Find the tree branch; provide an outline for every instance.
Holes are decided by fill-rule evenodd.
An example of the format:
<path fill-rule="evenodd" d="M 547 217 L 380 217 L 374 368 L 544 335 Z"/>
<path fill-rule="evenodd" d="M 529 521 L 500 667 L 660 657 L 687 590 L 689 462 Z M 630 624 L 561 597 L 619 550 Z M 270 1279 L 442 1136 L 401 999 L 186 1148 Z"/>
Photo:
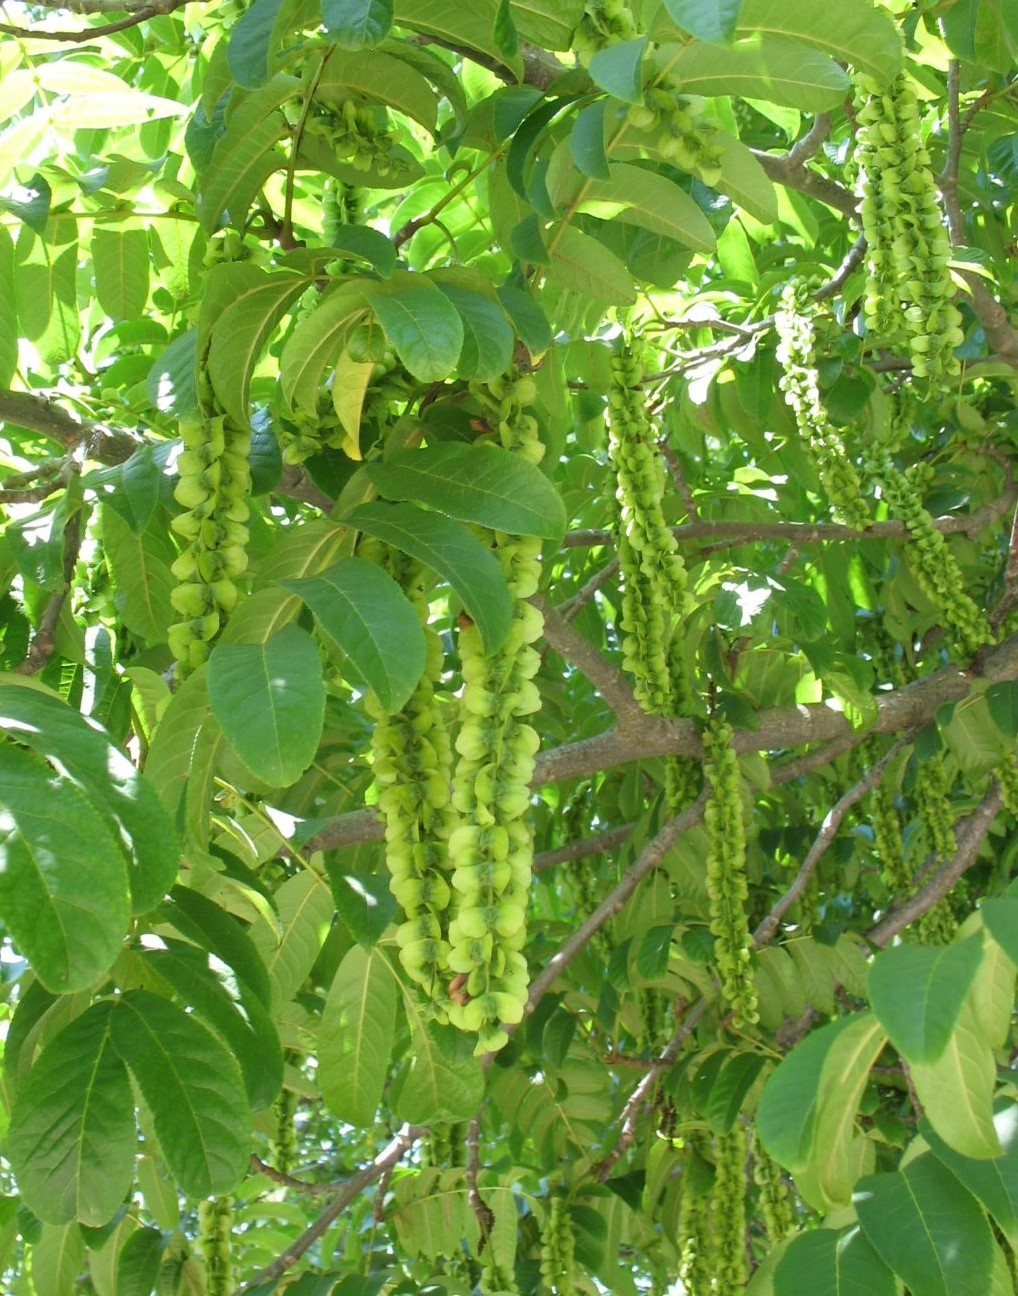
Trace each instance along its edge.
<path fill-rule="evenodd" d="M 575 840 L 557 848 L 539 853 L 534 857 L 533 870 L 535 874 L 547 871 L 560 864 L 574 861 L 611 850 L 625 842 L 635 825 L 630 823 L 581 839 Z"/>
<path fill-rule="evenodd" d="M 600 651 L 575 629 L 569 623 L 543 596 L 535 595 L 530 601 L 544 616 L 543 636 L 546 643 L 574 666 L 589 680 L 620 722 L 637 723 L 645 714 L 635 697 L 629 680 L 617 666 L 607 660 Z"/>
<path fill-rule="evenodd" d="M 185 5 L 190 0 L 151 0 L 140 7 L 118 0 L 116 4 L 97 3 L 93 4 L 69 3 L 46 7 L 63 8 L 84 14 L 102 12 L 131 11 L 124 18 L 92 27 L 75 30 L 56 30 L 39 27 L 27 28 L 0 23 L 0 33 L 26 39 L 50 41 L 73 44 L 84 44 L 103 36 L 110 35 L 135 26 L 146 20 L 171 13 Z"/>

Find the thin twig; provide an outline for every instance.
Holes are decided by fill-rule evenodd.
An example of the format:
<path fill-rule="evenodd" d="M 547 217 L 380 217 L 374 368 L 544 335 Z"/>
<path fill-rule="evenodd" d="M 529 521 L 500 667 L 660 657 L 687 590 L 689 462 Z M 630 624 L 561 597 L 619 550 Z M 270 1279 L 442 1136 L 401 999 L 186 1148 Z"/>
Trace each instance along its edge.
<path fill-rule="evenodd" d="M 821 827 L 796 877 L 758 926 L 754 934 L 754 947 L 759 948 L 768 943 L 776 933 L 784 914 L 803 894 L 820 860 L 835 838 L 848 811 L 881 781 L 888 766 L 898 754 L 915 736 L 909 730 L 871 767 L 864 777 L 854 784 L 831 808 L 823 819 Z"/>
<path fill-rule="evenodd" d="M 625 842 L 635 825 L 630 823 L 596 834 L 570 842 L 562 846 L 536 854 L 533 863 L 534 874 L 545 872 L 558 865 L 609 851 Z"/>
<path fill-rule="evenodd" d="M 93 27 L 76 30 L 55 30 L 38 27 L 28 28 L 0 23 L 0 33 L 28 40 L 42 40 L 73 44 L 82 44 L 134 27 L 146 20 L 171 13 L 185 5 L 190 0 L 155 0 L 142 8 L 121 19 Z M 117 8 L 127 8 L 121 4 Z"/>
<path fill-rule="evenodd" d="M 565 620 L 571 620 L 577 615 L 579 611 L 593 599 L 600 588 L 613 578 L 619 568 L 619 559 L 616 557 L 595 573 L 576 594 L 558 606 L 559 615 Z"/>
<path fill-rule="evenodd" d="M 492 1210 L 482 1198 L 478 1185 L 478 1177 L 480 1169 L 480 1121 L 481 1113 L 479 1110 L 469 1122 L 466 1138 L 467 1156 L 465 1170 L 468 1204 L 478 1223 L 479 1233 L 478 1255 L 483 1251 L 494 1226 L 495 1218 Z"/>
<path fill-rule="evenodd" d="M 314 1184 L 278 1170 L 253 1153 L 250 1160 L 250 1169 L 252 1173 L 263 1175 L 278 1185 L 310 1195 L 326 1195 L 336 1192 L 338 1186 L 335 1182 Z"/>

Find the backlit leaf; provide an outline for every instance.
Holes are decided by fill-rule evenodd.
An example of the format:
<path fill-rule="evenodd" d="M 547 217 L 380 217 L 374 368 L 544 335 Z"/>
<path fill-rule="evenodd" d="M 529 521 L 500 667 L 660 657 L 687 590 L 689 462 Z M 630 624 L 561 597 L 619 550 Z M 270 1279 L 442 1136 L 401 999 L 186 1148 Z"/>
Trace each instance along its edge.
<path fill-rule="evenodd" d="M 366 1129 L 373 1124 L 385 1082 L 395 1026 L 397 983 L 384 955 L 378 949 L 367 951 L 359 944 L 353 946 L 340 963 L 323 1009 L 319 1034 L 319 1070 L 323 1099 L 333 1115 L 354 1126 Z"/>

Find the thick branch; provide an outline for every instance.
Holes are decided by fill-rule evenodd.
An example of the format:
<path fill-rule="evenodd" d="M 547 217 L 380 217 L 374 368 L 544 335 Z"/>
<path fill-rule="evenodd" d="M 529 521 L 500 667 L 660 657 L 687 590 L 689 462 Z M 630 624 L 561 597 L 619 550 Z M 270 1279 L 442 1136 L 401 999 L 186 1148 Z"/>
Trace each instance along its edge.
<path fill-rule="evenodd" d="M 536 596 L 530 600 L 541 612 L 544 618 L 543 636 L 546 643 L 579 670 L 590 682 L 621 722 L 638 723 L 644 714 L 634 696 L 630 682 L 620 669 L 605 658 L 599 650 L 570 625 L 564 617 L 541 596 Z"/>
<path fill-rule="evenodd" d="M 0 422 L 15 424 L 53 439 L 70 451 L 84 446 L 87 456 L 108 464 L 122 463 L 137 449 L 140 439 L 123 432 L 114 432 L 101 423 L 80 420 L 48 398 L 31 393 L 0 390 Z"/>
<path fill-rule="evenodd" d="M 857 200 L 851 192 L 835 182 L 791 161 L 792 153 L 780 156 L 752 150 L 754 156 L 770 179 L 820 201 L 850 217 L 855 216 Z"/>

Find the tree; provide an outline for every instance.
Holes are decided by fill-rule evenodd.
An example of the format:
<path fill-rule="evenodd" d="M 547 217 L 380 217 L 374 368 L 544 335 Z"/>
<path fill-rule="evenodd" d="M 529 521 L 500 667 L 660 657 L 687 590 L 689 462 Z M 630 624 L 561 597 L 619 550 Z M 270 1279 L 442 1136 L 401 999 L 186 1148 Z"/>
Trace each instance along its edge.
<path fill-rule="evenodd" d="M 1018 1184 L 1012 1020 L 1018 947 L 1018 902 L 1011 886 L 1018 805 L 1018 602 L 1014 286 L 1018 21 L 999 0 L 809 3 L 805 0 L 252 0 L 75 0 L 8 6 L 0 30 L 0 419 L 3 429 L 0 637 L 0 918 L 5 932 L 0 1267 L 16 1296 L 648 1292 L 950 1296 L 1015 1290 Z"/>

